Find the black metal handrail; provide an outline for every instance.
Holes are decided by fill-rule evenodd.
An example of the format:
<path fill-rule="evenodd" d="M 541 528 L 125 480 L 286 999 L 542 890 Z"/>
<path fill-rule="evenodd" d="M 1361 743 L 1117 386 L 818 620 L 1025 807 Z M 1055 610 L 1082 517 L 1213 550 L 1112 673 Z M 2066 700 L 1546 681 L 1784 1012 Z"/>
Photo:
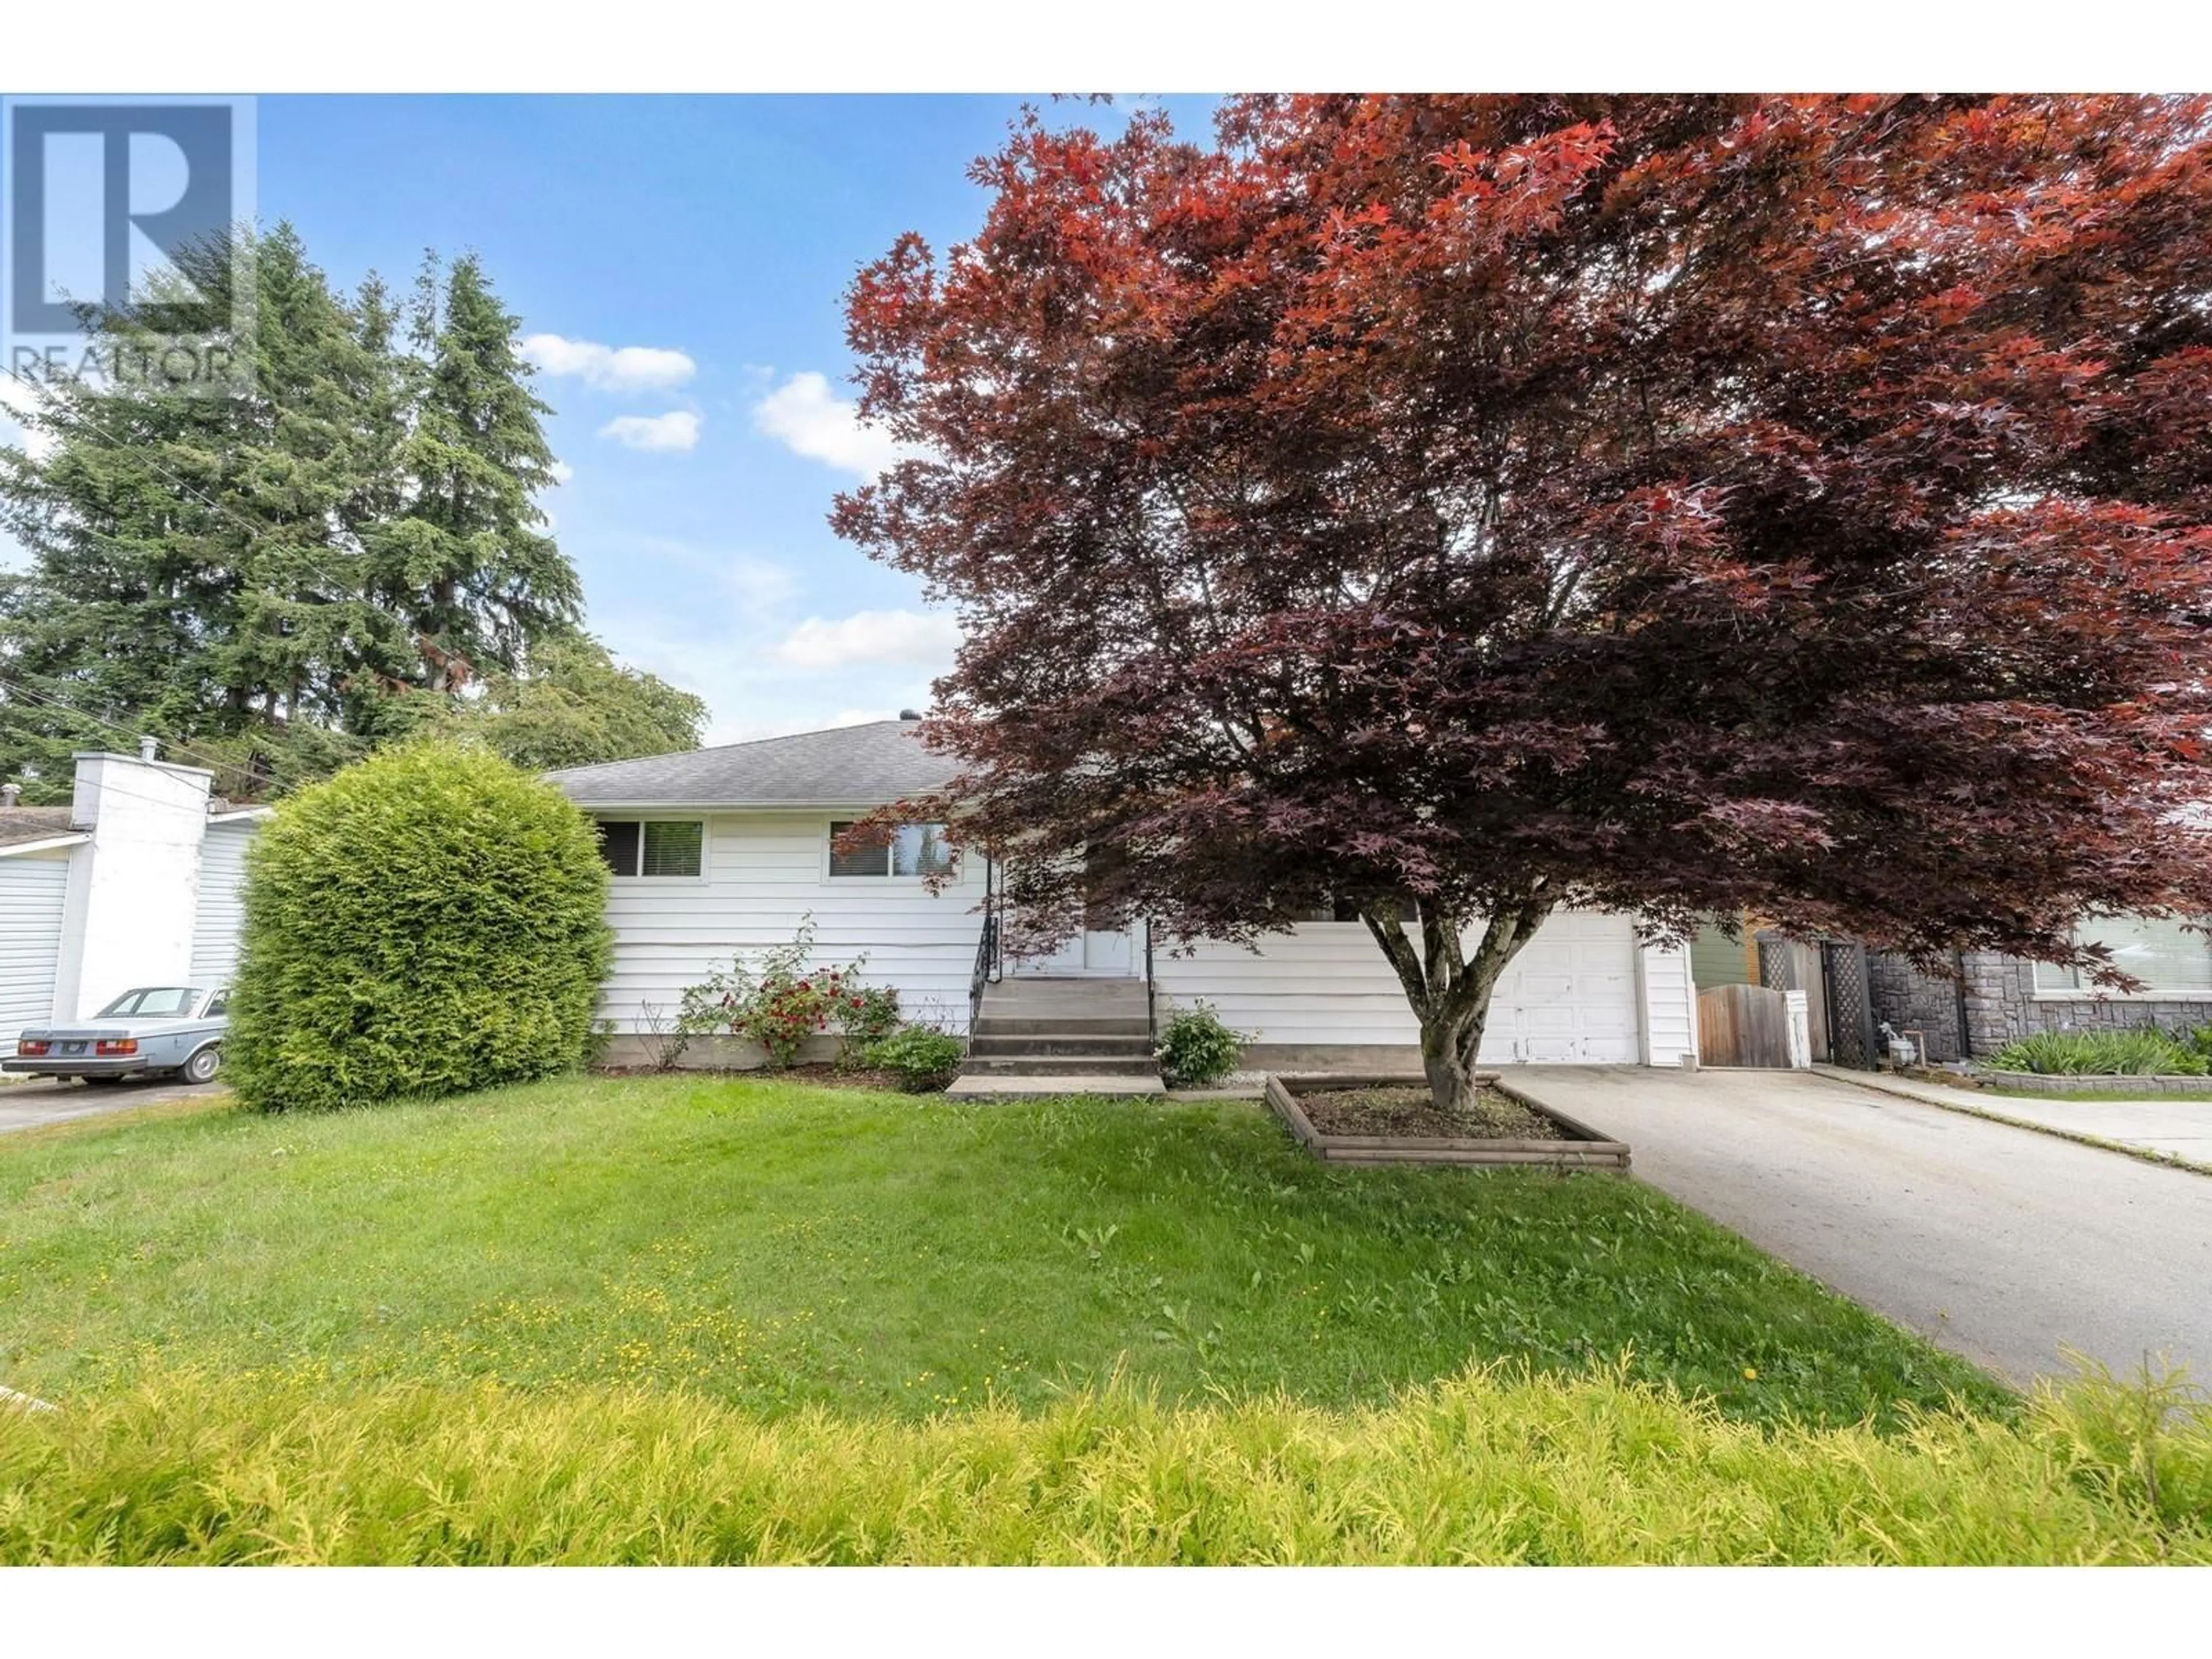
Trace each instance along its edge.
<path fill-rule="evenodd" d="M 1152 927 L 1148 917 L 1144 921 L 1144 952 L 1148 1035 L 1156 1039 L 1158 1035 L 1156 1007 L 1156 985 L 1154 969 Z"/>
<path fill-rule="evenodd" d="M 994 866 L 986 861 L 986 890 L 983 902 L 984 916 L 971 976 L 969 1035 L 971 1041 L 979 1014 L 985 988 L 999 976 L 1000 924 L 998 909 L 994 902 Z"/>

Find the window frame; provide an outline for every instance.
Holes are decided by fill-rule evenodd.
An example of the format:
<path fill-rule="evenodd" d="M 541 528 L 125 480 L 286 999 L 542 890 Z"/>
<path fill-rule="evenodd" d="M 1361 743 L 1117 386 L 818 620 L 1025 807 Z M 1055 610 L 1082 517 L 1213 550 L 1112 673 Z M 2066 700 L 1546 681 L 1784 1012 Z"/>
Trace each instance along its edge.
<path fill-rule="evenodd" d="M 704 885 L 709 879 L 712 854 L 711 819 L 704 813 L 680 811 L 635 811 L 593 815 L 594 828 L 602 823 L 632 823 L 638 824 L 638 872 L 625 873 L 609 867 L 611 880 L 620 883 L 659 885 Z M 696 823 L 700 831 L 699 871 L 694 875 L 644 875 L 645 825 L 652 823 Z"/>
<path fill-rule="evenodd" d="M 925 875 L 902 875 L 892 873 L 892 846 L 887 841 L 884 848 L 885 868 L 883 874 L 832 874 L 834 844 L 841 826 L 848 830 L 865 817 L 865 811 L 846 818 L 825 817 L 819 856 L 819 878 L 821 885 L 837 888 L 880 886 L 920 887 L 932 878 Z M 953 851 L 949 881 L 956 886 L 965 880 L 964 860 L 957 850 Z M 940 832 L 948 826 L 938 822 Z"/>
<path fill-rule="evenodd" d="M 1351 927 L 1364 928 L 1364 919 L 1355 910 L 1349 915 L 1335 914 L 1339 909 L 1349 908 L 1349 902 L 1331 899 L 1330 908 L 1332 914 L 1326 916 L 1302 913 L 1293 918 L 1293 925 L 1298 927 Z M 1416 895 L 1407 892 L 1401 896 L 1407 904 L 1406 911 L 1401 918 L 1401 927 L 1418 929 L 1419 923 L 1419 901 Z"/>
<path fill-rule="evenodd" d="M 2033 959 L 2030 963 L 2029 994 L 2032 1000 L 2060 1002 L 2094 1000 L 2140 1003 L 2212 1003 L 2212 983 L 2193 988 L 2172 987 L 2147 983 L 2143 990 L 2130 992 L 2078 981 L 2085 971 Z M 2078 982 L 2066 986 L 2046 986 L 2042 980 L 2045 972 L 2074 974 Z M 2199 933 L 2191 935 L 2212 962 L 2212 936 Z M 2094 938 L 2095 921 L 2078 925 L 2071 931 L 2077 943 L 2086 930 Z M 2104 920 L 2131 922 L 2140 919 L 2130 915 Z"/>

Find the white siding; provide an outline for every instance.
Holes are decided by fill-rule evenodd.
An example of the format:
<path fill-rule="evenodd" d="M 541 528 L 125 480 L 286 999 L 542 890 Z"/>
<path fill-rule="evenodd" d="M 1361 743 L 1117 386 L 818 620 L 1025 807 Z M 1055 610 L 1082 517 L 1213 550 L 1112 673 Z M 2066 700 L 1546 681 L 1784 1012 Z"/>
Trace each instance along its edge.
<path fill-rule="evenodd" d="M 1182 1003 L 1203 999 L 1231 1026 L 1269 1045 L 1417 1045 L 1419 1031 L 1401 988 L 1364 924 L 1307 922 L 1287 935 L 1267 935 L 1256 955 L 1237 945 L 1202 945 L 1188 958 L 1156 952 L 1155 977 L 1159 988 Z M 1486 1064 L 1553 1061 L 1634 1064 L 1646 1057 L 1641 1009 L 1652 983 L 1680 980 L 1676 990 L 1658 994 L 1680 1002 L 1680 952 L 1646 952 L 1643 972 L 1631 921 L 1593 911 L 1554 914 L 1508 968 L 1495 993 L 1480 1058 Z M 1664 1032 L 1655 1032 L 1650 1052 L 1659 1063 L 1675 1063 L 1674 1046 L 1686 1038 L 1686 1002 Z"/>
<path fill-rule="evenodd" d="M 1696 1053 L 1696 994 L 1689 953 L 1680 947 L 1648 945 L 1639 951 L 1645 1062 L 1656 1066 L 1680 1066 L 1684 1055 Z"/>
<path fill-rule="evenodd" d="M 241 901 L 245 854 L 258 824 L 251 822 L 209 827 L 201 848 L 197 906 L 191 944 L 190 972 L 196 982 L 227 979 L 235 969 L 242 915 Z"/>
<path fill-rule="evenodd" d="M 43 1023 L 52 1018 L 57 963 L 70 865 L 66 853 L 58 856 L 24 854 L 0 859 L 0 1056 L 14 1054 L 16 1034 L 23 1026 Z"/>
<path fill-rule="evenodd" d="M 815 919 L 817 961 L 839 966 L 865 953 L 864 981 L 896 988 L 907 1013 L 964 1031 L 968 1018 L 969 983 L 981 925 L 982 860 L 969 856 L 958 883 L 932 896 L 915 879 L 828 878 L 829 812 L 758 811 L 708 816 L 702 878 L 614 879 L 607 912 L 616 939 L 614 966 L 603 993 L 600 1013 L 623 1032 L 639 1031 L 641 1006 L 656 1005 L 672 1018 L 684 989 L 738 952 L 752 953 L 791 939 L 807 912 Z M 638 814 L 609 811 L 605 817 L 682 817 L 680 813 Z M 858 816 L 849 810 L 833 815 L 841 821 Z"/>

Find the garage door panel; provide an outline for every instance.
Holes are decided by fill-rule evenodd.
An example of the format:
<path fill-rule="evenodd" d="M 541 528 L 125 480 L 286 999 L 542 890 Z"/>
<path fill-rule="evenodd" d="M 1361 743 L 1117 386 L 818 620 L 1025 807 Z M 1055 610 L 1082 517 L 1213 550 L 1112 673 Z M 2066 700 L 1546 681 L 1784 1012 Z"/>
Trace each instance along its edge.
<path fill-rule="evenodd" d="M 1623 919 L 1579 912 L 1553 918 L 1523 951 L 1498 999 L 1483 1047 L 1486 1060 L 1532 1062 L 1632 1063 L 1641 1056 L 1633 927 Z"/>

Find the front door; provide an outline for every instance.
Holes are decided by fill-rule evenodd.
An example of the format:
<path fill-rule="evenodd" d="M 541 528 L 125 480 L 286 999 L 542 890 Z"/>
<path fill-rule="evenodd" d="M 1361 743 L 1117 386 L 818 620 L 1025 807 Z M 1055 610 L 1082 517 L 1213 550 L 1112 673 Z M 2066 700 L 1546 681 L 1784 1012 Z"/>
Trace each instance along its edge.
<path fill-rule="evenodd" d="M 1009 958 L 1009 969 L 1016 974 L 1036 976 L 1060 975 L 1130 976 L 1137 971 L 1138 953 L 1134 945 L 1134 925 L 1118 924 L 1101 908 L 1086 914 L 1083 929 L 1060 943 L 1052 953 L 1024 958 Z M 1095 849 L 1086 860 L 1094 872 L 1104 860 L 1102 850 Z"/>
<path fill-rule="evenodd" d="M 1066 939 L 1051 953 L 1022 957 L 1008 957 L 1007 970 L 1017 975 L 1038 976 L 1091 975 L 1101 976 L 1127 976 L 1135 971 L 1135 957 L 1131 928 L 1103 929 L 1085 928 Z"/>

